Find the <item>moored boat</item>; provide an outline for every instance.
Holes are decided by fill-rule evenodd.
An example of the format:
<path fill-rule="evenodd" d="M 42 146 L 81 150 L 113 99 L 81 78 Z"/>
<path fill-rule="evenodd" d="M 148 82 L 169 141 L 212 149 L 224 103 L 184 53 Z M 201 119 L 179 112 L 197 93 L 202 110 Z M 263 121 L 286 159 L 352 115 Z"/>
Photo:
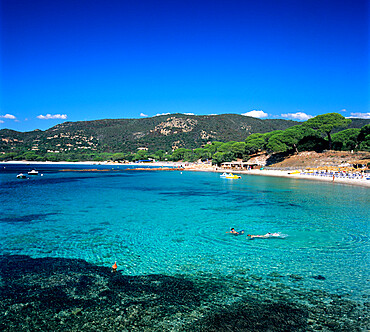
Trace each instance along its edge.
<path fill-rule="evenodd" d="M 20 179 L 25 179 L 26 177 L 26 175 L 22 173 L 21 173 L 17 175 L 17 178 Z"/>
<path fill-rule="evenodd" d="M 237 179 L 241 178 L 241 177 L 232 173 L 222 173 L 220 176 L 220 177 L 230 179 Z"/>
<path fill-rule="evenodd" d="M 232 173 L 229 174 L 225 177 L 228 179 L 239 179 L 242 177 L 237 175 L 236 175 Z"/>
<path fill-rule="evenodd" d="M 32 170 L 27 173 L 30 175 L 38 175 L 39 172 L 35 170 Z"/>

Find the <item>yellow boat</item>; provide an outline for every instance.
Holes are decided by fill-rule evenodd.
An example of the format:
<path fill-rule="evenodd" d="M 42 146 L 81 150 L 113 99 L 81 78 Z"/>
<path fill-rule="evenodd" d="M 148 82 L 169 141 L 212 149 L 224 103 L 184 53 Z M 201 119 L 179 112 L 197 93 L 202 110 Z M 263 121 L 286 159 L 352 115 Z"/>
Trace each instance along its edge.
<path fill-rule="evenodd" d="M 222 173 L 224 174 L 220 175 L 220 177 L 230 179 L 237 179 L 241 178 L 240 176 L 236 175 L 232 174 L 234 173 L 230 173 L 226 174 L 228 173 Z"/>
<path fill-rule="evenodd" d="M 287 173 L 289 174 L 300 174 L 300 171 L 296 170 L 294 171 Z"/>

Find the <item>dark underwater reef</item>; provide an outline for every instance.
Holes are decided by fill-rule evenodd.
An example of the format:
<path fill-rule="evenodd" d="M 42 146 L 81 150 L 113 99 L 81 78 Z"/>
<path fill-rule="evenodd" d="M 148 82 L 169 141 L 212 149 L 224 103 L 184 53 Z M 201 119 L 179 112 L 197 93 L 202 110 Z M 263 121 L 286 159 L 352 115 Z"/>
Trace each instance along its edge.
<path fill-rule="evenodd" d="M 45 258 L 33 259 L 28 256 L 16 256 L 6 255 L 0 257 L 0 330 L 5 331 L 167 331 L 342 331 L 362 331 L 369 328 L 368 311 L 368 302 L 363 305 L 337 296 L 314 292 L 305 294 L 299 293 L 299 297 L 310 299 L 310 305 L 298 304 L 293 297 L 281 296 L 276 299 L 277 289 L 253 286 L 251 295 L 239 295 L 238 290 L 250 285 L 248 281 L 234 280 L 228 277 L 208 275 L 193 277 L 157 275 L 131 276 L 123 275 L 119 272 L 113 273 L 110 267 L 97 266 L 78 259 Z"/>

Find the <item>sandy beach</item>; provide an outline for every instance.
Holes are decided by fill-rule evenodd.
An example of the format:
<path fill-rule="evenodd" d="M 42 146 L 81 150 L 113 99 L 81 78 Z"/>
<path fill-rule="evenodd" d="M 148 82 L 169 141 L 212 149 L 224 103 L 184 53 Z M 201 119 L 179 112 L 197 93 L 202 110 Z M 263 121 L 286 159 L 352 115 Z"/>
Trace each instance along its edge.
<path fill-rule="evenodd" d="M 207 171 L 223 173 L 224 172 L 231 172 L 237 174 L 264 176 L 282 177 L 300 180 L 310 180 L 317 181 L 330 182 L 334 184 L 342 184 L 360 186 L 366 187 L 370 187 L 370 179 L 367 181 L 366 177 L 353 179 L 349 178 L 339 178 L 335 177 L 333 182 L 333 176 L 322 176 L 303 174 L 289 174 L 293 171 L 283 170 L 272 170 L 262 169 L 264 170 L 257 169 L 247 170 L 249 171 L 228 170 L 222 169 L 218 167 L 207 165 L 189 165 L 185 166 L 185 170 L 198 171 Z M 370 174 L 368 174 L 367 178 L 370 178 Z M 302 172 L 305 170 L 299 170 Z"/>
<path fill-rule="evenodd" d="M 351 179 L 349 178 L 339 178 L 335 177 L 333 182 L 333 177 L 329 176 L 317 176 L 313 175 L 295 174 L 288 174 L 292 171 L 265 170 L 252 170 L 244 173 L 256 175 L 282 177 L 290 178 L 295 179 L 300 179 L 318 181 L 330 182 L 334 184 L 343 184 L 359 186 L 370 187 L 370 180 L 366 180 L 366 178 Z M 370 173 L 368 176 L 370 177 Z"/>
<path fill-rule="evenodd" d="M 189 171 L 220 172 L 218 173 L 226 172 L 230 172 L 230 170 L 226 170 L 209 164 L 202 164 L 183 162 L 167 162 L 143 163 L 128 163 L 106 162 L 96 162 L 92 161 L 78 162 L 40 162 L 18 161 L 9 161 L 0 163 L 1 165 L 12 164 L 18 164 L 43 165 L 86 165 L 109 166 L 136 166 L 140 169 L 142 166 L 165 167 L 175 167 L 173 168 L 182 167 L 182 170 Z M 323 176 L 303 174 L 290 174 L 292 171 L 283 170 L 254 169 L 246 171 L 231 170 L 231 172 L 244 175 L 271 176 L 289 178 L 299 180 L 305 180 L 329 182 L 336 184 L 342 184 L 366 187 L 370 187 L 370 179 L 368 181 L 365 176 L 362 178 L 341 178 L 335 177 L 333 182 L 333 176 Z M 298 170 L 302 172 L 305 170 Z M 368 173 L 368 179 L 370 176 Z"/>
<path fill-rule="evenodd" d="M 354 185 L 357 179 L 345 184 L 316 184 L 320 177 L 305 178 L 287 171 L 263 170 L 240 171 L 241 180 L 227 180 L 219 177 L 224 170 L 207 164 L 173 163 L 149 164 L 155 172 L 128 170 L 149 169 L 140 163 L 128 164 L 87 162 L 63 164 L 25 162 L 21 164 L 0 163 L 2 186 L 1 197 L 3 204 L 0 268 L 2 297 L 0 303 L 0 329 L 10 331 L 50 330 L 55 331 L 137 330 L 142 331 L 249 331 L 261 330 L 282 331 L 358 331 L 369 327 L 366 285 L 368 272 L 366 239 L 368 202 L 367 190 Z M 45 175 L 24 181 L 15 179 L 20 170 L 28 173 L 33 168 Z M 248 240 L 246 234 L 265 234 L 279 232 L 289 237 Z M 236 236 L 226 233 L 232 227 L 245 230 L 245 236 Z M 92 173 L 62 173 L 62 169 Z M 163 172 L 170 165 L 177 166 L 175 171 Z"/>

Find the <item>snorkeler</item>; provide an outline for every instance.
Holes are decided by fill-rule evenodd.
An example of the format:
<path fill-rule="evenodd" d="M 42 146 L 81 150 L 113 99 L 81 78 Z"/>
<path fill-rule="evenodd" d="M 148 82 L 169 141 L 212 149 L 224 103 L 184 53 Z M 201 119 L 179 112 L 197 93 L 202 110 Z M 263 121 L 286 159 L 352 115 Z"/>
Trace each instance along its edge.
<path fill-rule="evenodd" d="M 252 235 L 248 234 L 247 236 L 251 238 L 249 239 L 258 238 L 266 238 L 275 237 L 279 237 L 282 235 L 279 233 L 267 233 L 264 235 Z"/>
<path fill-rule="evenodd" d="M 232 229 L 231 227 L 230 232 L 226 232 L 226 233 L 230 233 L 236 235 L 240 235 L 244 234 L 244 230 L 240 230 L 239 232 L 237 231 L 233 228 Z"/>

